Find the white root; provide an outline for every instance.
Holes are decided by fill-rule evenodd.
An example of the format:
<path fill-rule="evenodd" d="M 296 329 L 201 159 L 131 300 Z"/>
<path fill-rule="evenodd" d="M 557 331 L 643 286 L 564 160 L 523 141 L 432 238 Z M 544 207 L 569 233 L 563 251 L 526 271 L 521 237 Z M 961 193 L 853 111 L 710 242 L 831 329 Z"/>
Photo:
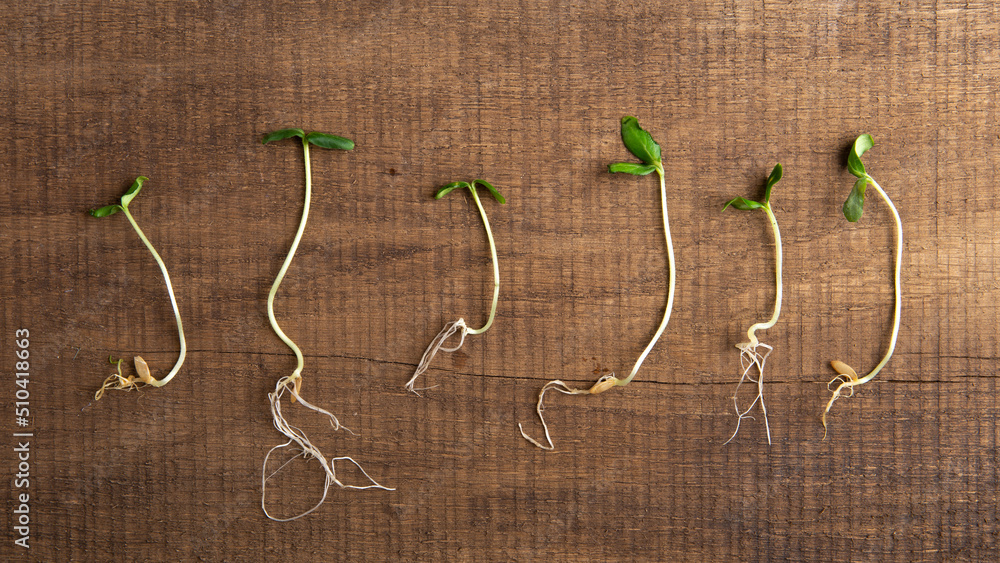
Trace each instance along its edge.
<path fill-rule="evenodd" d="M 412 377 L 405 385 L 406 389 L 418 395 L 420 391 L 435 387 L 414 388 L 414 383 L 419 376 L 426 372 L 431 362 L 436 355 L 438 351 L 454 352 L 460 349 L 464 343 L 465 336 L 470 332 L 470 330 L 462 317 L 456 321 L 447 323 L 434 339 L 431 342 L 425 351 Z M 453 347 L 447 347 L 443 344 L 456 333 L 460 333 L 460 339 L 457 345 Z"/>
<path fill-rule="evenodd" d="M 107 389 L 122 390 L 128 391 L 137 388 L 133 376 L 124 377 L 122 373 L 120 364 L 121 362 L 119 359 L 117 372 L 110 375 L 103 381 L 102 385 L 95 394 L 95 400 L 100 400 Z"/>
<path fill-rule="evenodd" d="M 827 386 L 833 393 L 827 404 L 825 409 L 821 417 L 821 421 L 824 427 L 824 440 L 827 436 L 828 430 L 826 418 L 836 400 L 842 396 L 842 390 L 845 386 L 850 390 L 849 394 L 843 396 L 847 398 L 853 397 L 856 386 L 864 383 L 858 376 L 855 370 L 844 362 L 835 360 L 831 362 L 831 367 L 839 374 L 834 378 L 828 382 Z M 834 383 L 838 383 L 836 389 L 830 389 Z"/>
<path fill-rule="evenodd" d="M 105 379 L 101 386 L 95 394 L 95 400 L 100 400 L 107 389 L 128 391 L 149 385 L 154 385 L 158 381 L 152 377 L 148 365 L 143 358 L 135 355 L 134 360 L 137 375 L 132 375 L 125 377 L 122 373 L 121 364 L 122 360 L 117 360 L 117 372 L 110 375 Z"/>
<path fill-rule="evenodd" d="M 739 431 L 741 423 L 745 419 L 755 418 L 749 414 L 759 402 L 762 409 L 769 446 L 772 444 L 766 408 L 763 397 L 763 373 L 766 360 L 773 349 L 770 345 L 758 342 L 752 343 L 743 343 L 736 345 L 741 351 L 740 359 L 743 370 L 741 378 L 733 395 L 734 407 L 738 417 L 736 429 L 733 434 L 723 445 L 727 444 L 735 438 Z M 740 388 L 746 380 L 757 385 L 757 395 L 746 409 L 740 409 L 738 399 Z M 766 350 L 762 355 L 757 348 L 765 348 Z M 757 376 L 752 375 L 753 368 L 756 368 Z"/>
<path fill-rule="evenodd" d="M 391 491 L 396 489 L 386 487 L 375 481 L 358 462 L 348 456 L 335 457 L 327 460 L 322 452 L 308 438 L 302 430 L 288 423 L 282 414 L 280 401 L 286 390 L 296 400 L 304 406 L 328 417 L 334 430 L 342 429 L 354 435 L 347 427 L 341 425 L 337 417 L 330 412 L 307 402 L 298 393 L 295 387 L 299 376 L 286 376 L 278 380 L 274 392 L 268 394 L 274 425 L 276 429 L 289 439 L 286 443 L 274 446 L 265 457 L 262 472 L 262 498 L 261 505 L 265 514 L 269 519 L 281 522 L 292 521 L 310 514 L 324 503 L 331 485 L 335 484 L 341 488 L 361 490 L 374 488 Z M 308 510 L 296 516 L 288 518 L 276 518 L 269 513 L 266 507 L 266 484 L 272 478 L 294 459 L 300 456 L 306 459 L 315 458 L 321 465 L 325 473 L 324 493 L 318 503 Z M 336 461 L 350 461 L 371 483 L 363 486 L 345 484 L 337 478 L 335 466 Z M 272 453 L 276 450 L 295 446 L 300 452 L 271 473 L 267 474 L 267 464 Z"/>
<path fill-rule="evenodd" d="M 619 384 L 619 380 L 613 373 L 604 376 L 597 381 L 593 386 L 588 389 L 574 388 L 570 387 L 560 380 L 554 380 L 546 383 L 540 391 L 538 401 L 536 407 L 536 411 L 543 427 L 547 446 L 527 435 L 523 429 L 522 424 L 518 424 L 522 437 L 534 445 L 544 450 L 551 451 L 555 449 L 552 441 L 547 424 L 544 419 L 543 412 L 543 407 L 544 395 L 549 389 L 553 389 L 561 393 L 569 395 L 588 394 L 597 394 L 605 391 Z"/>

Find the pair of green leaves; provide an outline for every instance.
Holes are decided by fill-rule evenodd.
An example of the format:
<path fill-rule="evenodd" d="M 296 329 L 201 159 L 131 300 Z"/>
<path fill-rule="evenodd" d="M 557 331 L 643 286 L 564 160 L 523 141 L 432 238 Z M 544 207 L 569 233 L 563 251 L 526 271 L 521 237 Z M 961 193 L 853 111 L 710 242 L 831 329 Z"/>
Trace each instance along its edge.
<path fill-rule="evenodd" d="M 632 116 L 624 116 L 621 120 L 621 134 L 623 142 L 627 149 L 644 164 L 622 162 L 610 164 L 607 169 L 612 173 L 626 173 L 636 175 L 647 175 L 655 171 L 662 172 L 663 168 L 661 156 L 661 148 L 653 139 L 649 133 L 640 127 L 636 118 Z"/>
<path fill-rule="evenodd" d="M 263 144 L 274 141 L 298 137 L 309 143 L 322 148 L 346 150 L 351 150 L 355 147 L 353 141 L 345 138 L 329 134 L 317 132 L 311 132 L 307 134 L 301 129 L 285 129 L 276 131 L 264 136 L 262 140 Z M 121 198 L 121 203 L 90 210 L 90 214 L 95 217 L 107 217 L 125 209 L 140 191 L 143 184 L 148 178 L 140 175 Z"/>
<path fill-rule="evenodd" d="M 862 217 L 866 188 L 871 178 L 867 173 L 860 157 L 875 145 L 870 134 L 862 134 L 855 141 L 848 158 L 848 168 L 850 173 L 858 177 L 848 198 L 844 203 L 843 212 L 848 221 L 855 222 Z"/>
<path fill-rule="evenodd" d="M 439 189 L 435 194 L 435 199 L 440 199 L 455 189 L 467 188 L 474 190 L 477 184 L 487 189 L 500 204 L 506 204 L 504 196 L 493 186 L 487 181 L 481 179 L 477 179 L 470 182 L 459 181 L 449 183 Z"/>
<path fill-rule="evenodd" d="M 316 146 L 329 149 L 352 150 L 355 146 L 352 140 L 346 138 L 324 133 L 316 132 L 305 133 L 302 129 L 294 128 L 275 131 L 266 135 L 262 139 L 262 144 L 266 144 L 270 142 L 296 137 Z"/>
<path fill-rule="evenodd" d="M 726 203 L 722 209 L 723 212 L 731 205 L 735 208 L 741 210 L 750 210 L 768 207 L 772 188 L 777 182 L 781 180 L 783 173 L 783 169 L 780 163 L 774 166 L 767 180 L 765 189 L 765 193 L 763 202 L 759 202 L 741 197 L 735 198 Z"/>
<path fill-rule="evenodd" d="M 127 208 L 129 204 L 141 190 L 143 183 L 149 178 L 142 176 L 138 176 L 132 185 L 121 198 L 121 204 L 108 205 L 97 209 L 93 209 L 88 212 L 95 217 L 106 217 L 114 214 Z"/>

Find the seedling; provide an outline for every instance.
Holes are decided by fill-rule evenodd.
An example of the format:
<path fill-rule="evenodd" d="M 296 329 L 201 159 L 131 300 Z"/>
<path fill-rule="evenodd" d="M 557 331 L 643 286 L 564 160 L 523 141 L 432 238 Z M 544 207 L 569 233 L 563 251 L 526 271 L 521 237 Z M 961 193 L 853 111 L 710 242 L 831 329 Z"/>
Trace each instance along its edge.
<path fill-rule="evenodd" d="M 660 146 L 652 139 L 651 135 L 640 127 L 636 118 L 631 116 L 626 116 L 621 119 L 621 137 L 626 148 L 643 163 L 622 162 L 609 165 L 608 170 L 612 173 L 624 173 L 644 176 L 656 172 L 659 176 L 661 204 L 669 273 L 668 282 L 667 302 L 662 320 L 654 335 L 637 360 L 629 375 L 624 378 L 617 378 L 614 373 L 603 376 L 589 388 L 574 388 L 557 379 L 545 384 L 539 393 L 536 411 L 544 429 L 546 445 L 526 434 L 519 423 L 519 428 L 523 437 L 537 447 L 551 451 L 554 447 L 548 428 L 543 416 L 543 402 L 545 393 L 549 390 L 571 395 L 586 394 L 599 394 L 616 387 L 623 387 L 631 382 L 651 350 L 663 333 L 669 320 L 673 304 L 676 272 L 673 249 L 668 220 L 665 179 Z"/>
<path fill-rule="evenodd" d="M 147 364 L 139 355 L 134 357 L 137 376 L 122 376 L 121 359 L 113 360 L 109 357 L 109 361 L 117 366 L 117 373 L 111 375 L 105 379 L 101 387 L 95 394 L 95 400 L 101 399 L 106 389 L 124 390 L 128 391 L 143 386 L 161 387 L 167 384 L 179 371 L 186 357 L 186 344 L 180 315 L 167 269 L 162 259 L 138 225 L 129 210 L 129 205 L 139 192 L 147 178 L 140 175 L 120 199 L 120 204 L 110 205 L 89 211 L 90 215 L 100 218 L 123 212 L 126 217 L 159 266 L 166 284 L 178 331 L 180 346 L 179 356 L 175 364 L 168 374 L 160 379 L 153 378 Z"/>
<path fill-rule="evenodd" d="M 749 341 L 735 345 L 740 351 L 742 375 L 733 396 L 734 406 L 738 417 L 736 429 L 731 437 L 724 444 L 728 444 L 738 433 L 742 420 L 753 417 L 749 414 L 759 401 L 762 410 L 769 446 L 772 442 L 763 395 L 763 373 L 766 360 L 774 348 L 759 341 L 755 334 L 756 330 L 767 330 L 774 326 L 779 318 L 782 300 L 782 248 L 779 228 L 769 202 L 772 188 L 782 177 L 782 167 L 780 163 L 775 165 L 767 180 L 763 202 L 759 202 L 739 197 L 732 199 L 724 205 L 722 212 L 731 206 L 737 209 L 747 211 L 757 209 L 763 209 L 770 223 L 775 241 L 775 303 L 773 313 L 769 321 L 752 324 L 746 333 Z M 745 380 L 757 384 L 757 394 L 753 402 L 744 409 L 739 408 L 738 398 L 739 390 Z M 756 378 L 752 372 L 755 367 L 757 372 Z"/>
<path fill-rule="evenodd" d="M 901 283 L 900 278 L 903 237 L 901 221 L 896 208 L 881 186 L 868 174 L 861 160 L 861 156 L 874 146 L 873 138 L 868 134 L 863 134 L 856 139 L 848 158 L 848 170 L 858 179 L 843 207 L 843 212 L 848 221 L 857 222 L 862 216 L 866 189 L 868 185 L 872 186 L 887 204 L 894 218 L 896 229 L 896 239 L 894 281 L 894 305 L 893 326 L 888 348 L 886 354 L 870 373 L 860 378 L 852 367 L 841 361 L 832 361 L 831 366 L 839 375 L 829 382 L 828 386 L 838 383 L 821 417 L 824 428 L 824 440 L 828 430 L 826 417 L 835 401 L 844 393 L 844 388 L 849 390 L 847 397 L 853 396 L 855 387 L 871 381 L 885 366 L 893 353 L 897 341 L 901 312 Z"/>
<path fill-rule="evenodd" d="M 350 150 L 355 147 L 352 141 L 342 137 L 316 132 L 305 133 L 302 129 L 284 129 L 265 135 L 261 144 L 297 137 L 301 140 L 304 155 L 305 177 L 305 201 L 300 222 L 289 251 L 270 290 L 267 301 L 267 311 L 271 326 L 277 335 L 296 354 L 297 366 L 291 375 L 280 378 L 277 382 L 274 392 L 268 394 L 274 425 L 278 431 L 288 438 L 287 442 L 271 448 L 265 458 L 262 473 L 262 509 L 268 518 L 282 522 L 296 520 L 314 511 L 325 502 L 331 483 L 346 489 L 366 489 L 373 488 L 392 490 L 379 484 L 367 474 L 357 461 L 348 456 L 336 457 L 327 460 L 323 453 L 311 442 L 302 430 L 288 423 L 282 413 L 280 400 L 288 391 L 292 402 L 297 401 L 307 408 L 326 416 L 335 430 L 343 429 L 354 434 L 341 424 L 335 415 L 326 410 L 308 403 L 301 396 L 302 373 L 304 366 L 304 357 L 298 346 L 282 331 L 275 318 L 273 305 L 274 299 L 296 251 L 307 223 L 311 197 L 311 179 L 309 145 L 332 149 Z M 275 450 L 294 446 L 299 449 L 299 455 L 305 459 L 316 458 L 324 469 L 325 477 L 323 495 L 317 504 L 303 513 L 290 518 L 276 518 L 269 513 L 265 505 L 267 483 L 284 465 L 271 474 L 267 473 L 268 460 Z M 336 461 L 350 461 L 372 484 L 361 486 L 344 484 L 337 478 L 335 467 Z"/>
<path fill-rule="evenodd" d="M 461 348 L 467 334 L 477 335 L 483 333 L 489 329 L 494 321 L 498 300 L 500 279 L 496 249 L 488 218 L 476 191 L 477 184 L 487 189 L 500 204 L 505 204 L 506 200 L 497 189 L 484 180 L 477 179 L 470 182 L 452 182 L 440 188 L 435 195 L 435 199 L 440 199 L 449 193 L 457 189 L 468 188 L 483 220 L 490 249 L 494 276 L 494 288 L 491 309 L 486 323 L 479 329 L 470 329 L 462 317 L 456 321 L 447 323 L 426 349 L 412 377 L 405 385 L 407 389 L 419 395 L 418 391 L 428 388 L 415 389 L 414 384 L 417 378 L 426 371 L 438 351 L 454 352 Z M 445 342 L 456 334 L 460 334 L 457 345 L 449 347 L 444 346 Z"/>

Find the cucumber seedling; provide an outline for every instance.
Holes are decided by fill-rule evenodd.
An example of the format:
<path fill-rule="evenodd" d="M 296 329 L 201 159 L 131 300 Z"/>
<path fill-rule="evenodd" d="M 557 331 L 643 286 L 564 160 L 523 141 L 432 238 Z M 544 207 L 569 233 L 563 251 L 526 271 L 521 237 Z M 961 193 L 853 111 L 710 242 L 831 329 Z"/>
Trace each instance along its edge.
<path fill-rule="evenodd" d="M 870 373 L 860 378 L 852 367 L 842 361 L 831 361 L 831 367 L 839 374 L 829 382 L 828 387 L 838 383 L 821 417 L 824 428 L 824 440 L 828 431 L 826 417 L 835 401 L 843 394 L 845 389 L 849 390 L 847 397 L 853 396 L 855 387 L 871 381 L 887 364 L 894 351 L 898 335 L 901 313 L 901 262 L 903 239 L 901 220 L 895 206 L 882 188 L 867 172 L 861 160 L 861 156 L 875 145 L 870 134 L 862 134 L 855 141 L 848 157 L 848 171 L 858 178 L 848 198 L 843 205 L 843 212 L 848 221 L 857 222 L 862 216 L 866 190 L 868 185 L 872 186 L 888 206 L 895 221 L 896 235 L 894 278 L 894 303 L 893 326 L 888 348 L 886 354 Z"/>
<path fill-rule="evenodd" d="M 274 427 L 289 439 L 286 443 L 274 446 L 265 457 L 262 472 L 262 509 L 268 518 L 282 522 L 298 519 L 314 511 L 325 502 L 330 486 L 335 484 L 342 488 L 355 489 L 377 488 L 387 490 L 393 490 L 379 484 L 367 474 L 357 461 L 347 456 L 335 457 L 328 460 L 324 455 L 308 438 L 302 430 L 288 423 L 282 413 L 280 401 L 286 392 L 290 394 L 292 403 L 297 401 L 307 408 L 326 416 L 335 430 L 343 429 L 352 434 L 331 412 L 306 402 L 301 396 L 302 373 L 304 366 L 304 357 L 298 346 L 282 331 L 275 318 L 273 304 L 279 287 L 287 271 L 299 244 L 308 219 L 312 189 L 309 150 L 310 145 L 330 149 L 351 150 L 355 146 L 351 140 L 338 136 L 316 132 L 305 133 L 302 129 L 284 129 L 265 135 L 262 139 L 262 144 L 292 138 L 300 138 L 303 148 L 305 172 L 305 188 L 304 205 L 300 222 L 289 251 L 268 294 L 267 311 L 271 326 L 277 335 L 296 354 L 297 366 L 291 375 L 282 377 L 277 381 L 274 392 L 268 394 Z M 267 473 L 268 461 L 273 451 L 294 446 L 299 449 L 299 455 L 306 459 L 316 458 L 326 472 L 323 495 L 317 504 L 303 513 L 289 518 L 276 518 L 269 513 L 265 503 L 267 482 L 288 463 L 284 464 L 271 474 Z M 337 478 L 335 467 L 336 461 L 349 461 L 372 483 L 362 486 L 346 485 Z"/>
<path fill-rule="evenodd" d="M 522 437 L 538 447 L 550 451 L 555 449 L 543 416 L 543 402 L 545 393 L 549 390 L 571 395 L 584 394 L 599 394 L 616 387 L 623 387 L 631 382 L 646 358 L 663 333 L 668 323 L 673 306 L 676 271 L 672 241 L 668 221 L 665 179 L 660 147 L 647 132 L 640 127 L 636 118 L 631 116 L 624 116 L 621 120 L 621 136 L 625 147 L 642 163 L 624 162 L 609 164 L 608 171 L 612 173 L 624 173 L 644 176 L 656 172 L 659 178 L 661 207 L 667 254 L 668 270 L 668 280 L 667 301 L 662 320 L 651 340 L 642 352 L 627 377 L 619 378 L 613 373 L 603 376 L 589 388 L 573 388 L 559 380 L 550 381 L 540 389 L 536 410 L 543 427 L 547 445 L 527 435 L 519 423 Z"/>
<path fill-rule="evenodd" d="M 477 335 L 486 332 L 492 325 L 495 317 L 498 300 L 500 279 L 496 249 L 488 218 L 476 191 L 477 185 L 486 188 L 500 204 L 505 204 L 506 200 L 494 186 L 482 179 L 477 179 L 470 182 L 461 181 L 449 183 L 439 189 L 435 194 L 435 199 L 440 199 L 449 193 L 457 189 L 468 188 L 481 216 L 486 232 L 492 260 L 494 279 L 494 288 L 491 307 L 486 323 L 480 328 L 476 329 L 469 328 L 462 316 L 456 321 L 447 323 L 426 349 L 414 373 L 405 386 L 409 390 L 419 395 L 419 391 L 427 388 L 415 389 L 414 384 L 417 378 L 426 371 L 438 351 L 454 352 L 461 348 L 467 334 Z M 452 347 L 444 346 L 445 342 L 457 333 L 460 339 L 457 344 Z"/>
<path fill-rule="evenodd" d="M 756 323 L 750 326 L 747 332 L 748 341 L 735 345 L 740 351 L 742 374 L 733 396 L 734 407 L 738 418 L 736 428 L 733 434 L 724 444 L 728 444 L 738 433 L 742 420 L 753 417 L 749 414 L 758 402 L 762 410 L 769 446 L 772 442 L 763 395 L 763 373 L 766 360 L 774 348 L 759 341 L 755 334 L 756 330 L 766 330 L 772 328 L 779 318 L 782 300 L 782 248 L 779 228 L 769 202 L 773 186 L 782 178 L 783 168 L 780 163 L 775 165 L 767 180 L 763 201 L 759 202 L 741 197 L 734 198 L 725 204 L 722 211 L 731 206 L 737 209 L 748 211 L 758 209 L 764 210 L 771 226 L 775 242 L 775 302 L 773 314 L 768 321 Z M 744 409 L 739 408 L 738 396 L 740 388 L 746 380 L 757 385 L 757 394 L 753 402 Z M 752 374 L 755 367 L 757 375 Z"/>
<path fill-rule="evenodd" d="M 121 358 L 116 361 L 109 357 L 110 362 L 117 365 L 117 373 L 108 376 L 95 394 L 95 400 L 101 399 L 106 389 L 129 390 L 144 386 L 162 387 L 168 383 L 179 371 L 186 357 L 186 344 L 181 317 L 179 311 L 166 265 L 147 237 L 140 228 L 129 210 L 129 204 L 139 193 L 147 177 L 139 176 L 120 199 L 120 203 L 106 206 L 88 211 L 91 215 L 99 218 L 111 216 L 119 212 L 124 214 L 141 240 L 151 253 L 162 272 L 175 318 L 180 344 L 179 356 L 173 367 L 167 375 L 159 379 L 153 377 L 146 362 L 139 356 L 133 357 L 137 375 L 123 376 L 121 368 Z"/>

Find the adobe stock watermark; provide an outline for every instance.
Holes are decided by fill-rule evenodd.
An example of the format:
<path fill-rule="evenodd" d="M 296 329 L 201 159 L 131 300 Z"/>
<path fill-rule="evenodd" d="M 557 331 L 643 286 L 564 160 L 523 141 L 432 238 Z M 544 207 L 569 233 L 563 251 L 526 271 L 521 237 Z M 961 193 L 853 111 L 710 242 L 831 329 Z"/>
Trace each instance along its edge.
<path fill-rule="evenodd" d="M 16 358 L 14 362 L 14 411 L 13 450 L 15 471 L 13 480 L 12 509 L 13 536 L 15 545 L 25 549 L 30 549 L 31 507 L 30 486 L 31 448 L 34 435 L 30 412 L 30 393 L 28 387 L 31 372 L 29 330 L 21 328 L 14 331 L 13 351 Z"/>

